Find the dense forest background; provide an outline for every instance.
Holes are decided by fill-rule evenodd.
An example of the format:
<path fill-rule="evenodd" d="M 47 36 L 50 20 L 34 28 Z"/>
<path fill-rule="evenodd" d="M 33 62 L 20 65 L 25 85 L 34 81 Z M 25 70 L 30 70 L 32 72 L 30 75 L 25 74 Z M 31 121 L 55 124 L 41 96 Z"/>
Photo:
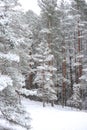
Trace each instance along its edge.
<path fill-rule="evenodd" d="M 24 12 L 20 9 L 20 5 L 17 0 L 0 0 L 0 108 L 3 114 L 7 119 L 19 124 L 25 127 L 29 128 L 26 122 L 29 120 L 29 117 L 26 118 L 26 114 L 21 105 L 20 100 L 22 95 L 28 98 L 35 100 L 43 101 L 43 106 L 45 106 L 45 102 L 50 102 L 53 107 L 54 103 L 59 104 L 63 106 L 67 106 L 74 107 L 81 109 L 87 109 L 87 2 L 84 0 L 71 0 L 70 3 L 66 2 L 62 0 L 58 3 L 57 0 L 39 0 L 38 3 L 41 9 L 41 12 L 39 16 L 30 10 L 26 12 Z M 13 111 L 18 115 L 18 119 L 13 119 L 12 115 Z M 21 112 L 24 118 L 20 118 L 20 114 Z"/>

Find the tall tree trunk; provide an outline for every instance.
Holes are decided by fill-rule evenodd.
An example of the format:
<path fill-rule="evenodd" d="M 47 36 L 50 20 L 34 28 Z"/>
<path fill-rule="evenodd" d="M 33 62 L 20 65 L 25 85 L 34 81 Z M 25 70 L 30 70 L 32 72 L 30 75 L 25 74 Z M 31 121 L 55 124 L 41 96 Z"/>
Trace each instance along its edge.
<path fill-rule="evenodd" d="M 80 31 L 79 27 L 80 29 L 79 24 L 79 19 L 78 22 L 78 52 L 80 55 L 81 49 L 81 37 L 80 39 L 81 33 L 80 35 Z M 78 68 L 78 77 L 79 79 L 82 75 L 82 69 L 81 58 L 79 58 L 79 64 L 80 64 Z M 79 80 L 79 82 L 80 82 L 80 81 Z"/>
<path fill-rule="evenodd" d="M 66 76 L 66 63 L 65 50 L 65 42 L 63 38 L 63 40 L 62 53 L 64 57 L 63 59 L 62 66 L 62 74 L 63 78 L 62 83 L 62 102 L 63 106 L 66 105 L 66 80 L 65 82 Z"/>
<path fill-rule="evenodd" d="M 75 56 L 75 64 L 77 62 L 76 57 L 77 50 L 76 47 L 76 41 L 75 43 L 76 39 L 76 35 L 74 31 L 74 44 Z M 75 81 L 78 85 L 78 78 L 77 67 L 75 65 Z"/>
<path fill-rule="evenodd" d="M 72 70 L 72 56 L 70 56 L 69 60 L 70 58 L 70 81 L 71 85 L 70 83 L 71 91 L 71 97 L 73 93 L 73 83 Z"/>
<path fill-rule="evenodd" d="M 31 72 L 29 75 L 29 88 L 27 89 L 32 89 L 32 85 L 33 79 L 33 74 Z"/>
<path fill-rule="evenodd" d="M 45 107 L 45 100 L 43 100 L 43 107 Z"/>
<path fill-rule="evenodd" d="M 32 72 L 29 73 L 29 79 L 28 77 L 29 81 L 29 84 L 28 89 L 31 89 L 32 88 L 33 76 Z M 32 57 L 32 51 L 30 51 L 29 54 L 30 58 L 31 57 L 29 65 L 29 68 L 32 69 L 32 63 L 31 65 L 32 59 L 31 55 Z"/>
<path fill-rule="evenodd" d="M 52 50 L 51 46 L 52 40 L 52 35 L 50 31 L 52 28 L 52 18 L 49 16 L 48 18 L 47 27 L 49 31 L 47 38 L 48 46 L 51 52 L 50 53 L 52 54 L 51 48 Z M 51 65 L 52 67 L 53 65 L 53 56 L 52 58 L 48 63 L 50 68 Z M 49 70 L 50 74 L 52 74 L 52 77 L 50 77 L 50 80 L 54 81 L 53 80 L 53 70 Z M 52 99 L 51 104 L 53 107 L 54 105 L 54 101 Z M 53 87 L 55 86 L 50 86 Z"/>

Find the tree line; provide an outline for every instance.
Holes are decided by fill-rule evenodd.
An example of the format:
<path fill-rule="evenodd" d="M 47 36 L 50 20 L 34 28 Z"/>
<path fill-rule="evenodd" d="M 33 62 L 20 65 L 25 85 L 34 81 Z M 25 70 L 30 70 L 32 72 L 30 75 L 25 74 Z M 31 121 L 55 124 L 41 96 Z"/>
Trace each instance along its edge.
<path fill-rule="evenodd" d="M 28 80 L 28 81 L 30 85 L 27 85 L 28 89 L 33 89 L 34 87 L 37 88 L 38 93 L 41 93 L 43 102 L 47 101 L 48 100 L 53 101 L 57 100 L 59 105 L 60 104 L 64 106 L 67 105 L 73 107 L 82 108 L 86 108 L 86 97 L 87 93 L 86 80 L 86 54 L 87 48 L 86 41 L 86 28 L 87 20 L 86 22 L 87 5 L 86 1 L 80 0 L 73 0 L 69 3 L 63 0 L 62 0 L 59 4 L 57 0 L 39 0 L 38 3 L 41 9 L 41 13 L 37 21 L 37 29 L 36 31 L 34 27 L 33 40 L 33 42 L 31 54 L 33 65 L 29 62 L 30 65 L 29 65 L 32 69 L 29 75 Z"/>

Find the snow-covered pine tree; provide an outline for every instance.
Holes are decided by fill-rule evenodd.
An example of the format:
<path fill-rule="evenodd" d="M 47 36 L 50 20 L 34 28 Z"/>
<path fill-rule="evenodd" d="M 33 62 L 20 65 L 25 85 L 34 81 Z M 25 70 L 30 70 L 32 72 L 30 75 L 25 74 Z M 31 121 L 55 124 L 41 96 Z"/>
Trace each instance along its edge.
<path fill-rule="evenodd" d="M 27 60 L 26 61 L 26 55 L 24 59 L 25 59 L 25 60 L 28 64 L 26 65 L 28 65 L 26 71 L 26 76 L 27 74 L 26 81 L 26 88 L 28 89 L 32 89 L 33 87 L 33 83 L 32 85 L 33 79 L 34 71 L 33 67 L 34 69 L 33 54 L 34 52 L 35 54 L 35 49 L 37 45 L 39 38 L 38 37 L 40 25 L 39 27 L 39 18 L 33 11 L 29 10 L 24 16 L 25 16 L 26 29 L 25 32 L 27 29 L 27 34 L 30 36 L 26 37 L 25 36 L 25 40 L 27 38 L 28 39 L 27 43 L 29 43 L 25 45 L 27 45 L 25 51 L 25 52 L 27 56 Z"/>
<path fill-rule="evenodd" d="M 87 57 L 87 43 L 86 45 L 87 41 L 87 37 L 86 39 L 87 35 L 87 21 L 86 14 L 87 10 L 86 5 L 87 7 L 87 2 L 84 0 L 75 0 L 77 7 L 78 5 L 80 16 L 81 14 L 79 26 L 80 34 L 81 49 L 80 55 L 77 56 L 78 60 L 81 60 L 82 62 L 82 66 L 83 70 L 82 68 L 82 74 L 80 78 L 79 78 L 81 86 L 81 90 L 80 90 L 82 102 L 82 106 L 85 110 L 87 106 L 87 97 L 86 99 L 87 95 L 86 78 L 86 74 L 87 76 L 86 72 L 87 64 L 87 59 L 86 61 Z"/>
<path fill-rule="evenodd" d="M 80 7 L 79 2 L 81 1 L 73 0 L 72 0 L 71 5 L 71 14 L 73 15 L 75 22 L 75 26 L 74 24 L 75 28 L 74 32 L 75 34 L 75 44 L 76 58 L 76 72 L 75 70 L 76 74 L 75 73 L 76 77 L 75 75 L 76 79 L 76 83 L 79 84 L 80 80 L 78 79 L 81 77 L 82 73 L 82 52 L 83 54 L 82 50 L 83 52 L 82 47 L 83 42 L 82 41 L 83 39 L 82 32 L 84 28 L 84 22 L 83 24 L 82 14 L 79 8 L 80 8 L 79 5 Z"/>
<path fill-rule="evenodd" d="M 46 33 L 45 34 L 46 36 L 45 37 L 48 44 L 48 46 L 54 56 L 55 52 L 54 54 L 54 43 L 56 43 L 55 37 L 57 37 L 57 35 L 58 29 L 56 32 L 56 26 L 58 26 L 58 21 L 57 23 L 58 17 L 56 9 L 57 11 L 57 0 L 39 0 L 38 3 L 41 9 L 41 25 L 42 31 L 43 29 Z M 53 63 L 49 61 L 49 65 L 50 65 L 54 66 L 52 65 Z"/>
<path fill-rule="evenodd" d="M 54 72 L 56 71 L 56 67 L 55 69 L 53 62 L 54 62 L 54 57 L 49 47 L 49 45 L 46 39 L 44 38 L 48 35 L 46 34 L 50 32 L 48 31 L 50 30 L 44 29 L 42 30 L 41 30 L 40 34 L 41 42 L 36 49 L 37 51 L 37 52 L 34 57 L 34 61 L 37 63 L 36 72 L 35 78 L 34 80 L 34 84 L 35 82 L 38 86 L 38 95 L 39 93 L 43 100 L 43 106 L 45 106 L 45 102 L 47 101 L 51 101 L 53 106 L 54 99 L 55 100 L 57 99 L 56 94 L 55 87 L 53 79 Z M 53 64 L 49 64 L 49 62 L 51 63 Z"/>
<path fill-rule="evenodd" d="M 11 26 L 14 31 L 13 36 L 15 37 L 16 41 L 16 53 L 17 51 L 20 56 L 20 69 L 22 73 L 25 77 L 26 83 L 24 86 L 28 87 L 26 88 L 28 89 L 32 87 L 32 81 L 33 69 L 32 71 L 33 65 L 32 51 L 33 49 L 32 50 L 33 42 L 33 35 L 32 31 L 31 27 L 32 28 L 29 24 L 30 24 L 30 20 L 28 24 L 28 16 L 23 13 L 24 12 L 18 11 L 17 12 L 17 13 L 12 16 L 12 21 Z"/>
<path fill-rule="evenodd" d="M 82 103 L 82 107 L 83 109 L 87 109 L 87 65 L 84 65 L 83 71 L 83 75 L 80 77 L 81 85 L 81 93 Z M 87 62 L 86 58 L 84 56 L 85 62 Z"/>
<path fill-rule="evenodd" d="M 17 87 L 21 88 L 20 87 L 24 84 L 24 78 L 21 73 L 21 70 L 19 69 L 20 59 L 19 52 L 15 51 L 17 50 L 16 41 L 15 37 L 12 35 L 11 36 L 11 31 L 13 33 L 13 31 L 11 27 L 12 17 L 12 16 L 16 10 L 14 10 L 15 6 L 16 4 L 17 6 L 17 1 L 11 0 L 7 0 L 3 1 L 1 0 L 0 3 L 0 76 L 1 74 L 0 83 L 0 90 L 1 88 L 0 97 L 0 109 L 4 117 L 5 118 L 11 122 L 15 124 L 19 124 L 19 125 L 24 127 L 27 129 L 31 128 L 30 127 L 29 122 L 30 119 L 29 116 L 21 105 L 20 102 L 19 96 L 16 92 Z"/>
<path fill-rule="evenodd" d="M 82 3 L 80 3 L 81 1 L 76 0 L 72 0 L 71 2 L 70 9 L 69 14 L 70 12 L 72 19 L 73 17 L 73 23 L 72 21 L 73 25 L 73 31 L 72 29 L 73 33 L 73 39 L 71 39 L 73 44 L 72 45 L 74 46 L 70 46 L 74 49 L 72 50 L 76 53 L 73 53 L 72 58 L 73 56 L 72 61 L 72 68 L 74 68 L 73 71 L 75 73 L 75 77 L 73 74 L 74 80 L 74 82 L 78 85 L 75 85 L 75 87 L 73 85 L 73 89 L 71 97 L 73 96 L 75 92 L 74 89 L 75 88 L 77 87 L 77 91 L 78 90 L 78 86 L 80 86 L 79 89 L 78 94 L 79 92 L 80 97 L 81 99 L 81 95 L 80 96 L 81 92 L 82 89 L 81 86 L 82 88 L 80 78 L 82 76 L 82 72 L 83 58 L 84 57 L 83 52 L 84 48 L 83 50 L 84 43 L 83 45 L 83 32 L 85 24 L 84 24 L 82 13 L 80 9 L 80 5 Z"/>
<path fill-rule="evenodd" d="M 73 87 L 73 95 L 69 98 L 71 99 L 67 100 L 67 105 L 68 105 L 72 107 L 76 107 L 77 108 L 82 109 L 82 102 L 80 94 L 80 88 L 79 84 L 74 84 Z"/>
<path fill-rule="evenodd" d="M 59 70 L 60 75 L 62 72 L 62 75 L 60 79 L 60 82 L 62 77 L 61 89 L 62 89 L 61 93 L 62 97 L 62 105 L 66 105 L 66 101 L 68 97 L 69 97 L 72 90 L 72 85 L 73 87 L 72 82 L 73 82 L 72 75 L 72 68 L 71 64 L 72 64 L 71 50 L 73 50 L 73 40 L 72 36 L 73 32 L 73 26 L 72 26 L 73 24 L 72 17 L 69 13 L 70 9 L 70 4 L 67 2 L 63 0 L 59 3 L 61 3 L 60 6 L 60 35 L 59 35 L 61 43 L 60 46 L 60 51 L 59 51 L 61 55 L 60 54 L 61 60 L 60 64 L 61 68 L 61 71 Z M 69 68 L 71 69 L 68 69 Z"/>

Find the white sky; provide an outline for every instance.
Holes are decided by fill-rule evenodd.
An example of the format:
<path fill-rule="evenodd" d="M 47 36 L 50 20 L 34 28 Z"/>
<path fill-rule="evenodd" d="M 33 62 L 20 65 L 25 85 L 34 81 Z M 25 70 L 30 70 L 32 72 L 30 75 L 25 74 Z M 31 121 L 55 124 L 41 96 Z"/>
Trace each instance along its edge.
<path fill-rule="evenodd" d="M 35 13 L 39 15 L 40 13 L 40 7 L 38 6 L 38 2 L 37 1 L 39 0 L 19 0 L 20 4 L 21 2 L 22 7 L 25 11 L 29 10 L 29 9 L 34 11 Z M 65 0 L 68 1 L 70 0 Z M 61 0 L 57 0 L 59 1 Z M 86 0 L 86 1 L 87 1 L 87 0 Z"/>
<path fill-rule="evenodd" d="M 40 8 L 39 8 L 37 0 L 19 0 L 20 4 L 21 2 L 22 7 L 25 11 L 29 10 L 29 9 L 34 11 L 36 14 L 40 14 Z"/>

